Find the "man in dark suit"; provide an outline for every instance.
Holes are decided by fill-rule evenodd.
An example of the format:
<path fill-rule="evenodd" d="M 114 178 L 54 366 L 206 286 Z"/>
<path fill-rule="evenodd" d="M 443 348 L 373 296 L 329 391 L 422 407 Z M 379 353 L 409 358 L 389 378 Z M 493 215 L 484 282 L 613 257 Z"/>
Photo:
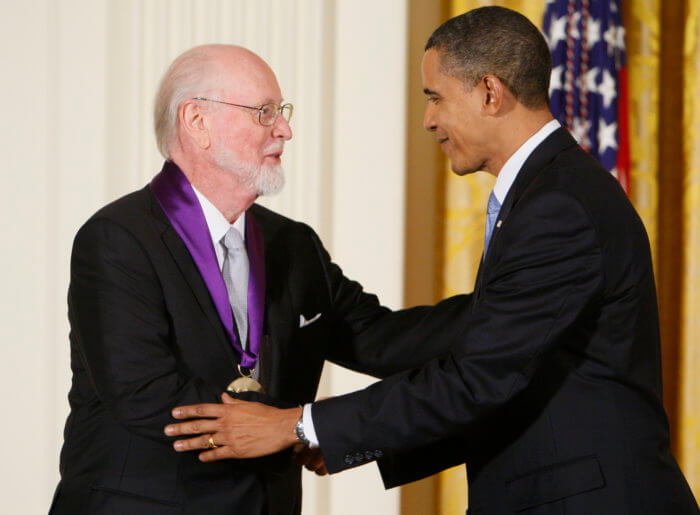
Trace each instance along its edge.
<path fill-rule="evenodd" d="M 234 460 L 213 464 L 200 462 L 195 454 L 176 454 L 163 430 L 175 405 L 229 400 L 229 394 L 290 407 L 314 401 L 324 359 L 382 377 L 435 356 L 435 349 L 421 345 L 408 352 L 383 346 L 391 331 L 369 329 L 370 322 L 389 313 L 358 284 L 344 277 L 310 228 L 253 204 L 258 195 L 278 191 L 283 181 L 280 159 L 285 141 L 291 139 L 291 105 L 284 104 L 274 73 L 258 56 L 240 47 L 213 45 L 191 49 L 173 63 L 160 84 L 155 114 L 157 140 L 167 162 L 151 184 L 102 208 L 78 231 L 73 248 L 69 297 L 72 380 L 70 407 L 61 459 L 61 477 L 51 510 L 57 514 L 143 513 L 148 514 L 291 514 L 300 512 L 300 468 L 287 453 L 260 460 Z M 209 447 L 220 445 L 213 434 L 208 440 Z"/>
<path fill-rule="evenodd" d="M 424 126 L 435 134 L 458 176 L 482 169 L 498 177 L 488 205 L 484 255 L 469 304 L 450 323 L 460 328 L 447 355 L 414 370 L 397 374 L 358 392 L 300 408 L 283 410 L 240 401 L 223 407 L 199 406 L 199 415 L 218 417 L 173 425 L 167 433 L 189 435 L 212 430 L 228 445 L 202 454 L 205 459 L 263 455 L 294 443 L 291 426 L 304 427 L 304 438 L 320 446 L 328 471 L 336 472 L 383 457 L 379 463 L 387 487 L 411 481 L 459 463 L 468 464 L 469 513 L 666 514 L 697 513 L 697 504 L 669 448 L 669 428 L 662 403 L 659 330 L 652 262 L 644 226 L 617 182 L 552 118 L 547 105 L 551 60 L 548 47 L 539 31 L 522 14 L 491 6 L 453 18 L 436 30 L 428 42 L 423 62 L 423 82 L 428 101 Z M 194 436 L 175 444 L 184 449 L 203 449 L 202 437 Z M 268 421 L 255 439 L 245 421 Z M 196 416 L 192 406 L 175 409 L 177 419 Z"/>

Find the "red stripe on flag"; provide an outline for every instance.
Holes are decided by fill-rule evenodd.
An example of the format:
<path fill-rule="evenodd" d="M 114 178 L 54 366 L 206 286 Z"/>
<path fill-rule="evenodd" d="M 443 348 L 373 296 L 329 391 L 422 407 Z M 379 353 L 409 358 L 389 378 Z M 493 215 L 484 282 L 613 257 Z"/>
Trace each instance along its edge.
<path fill-rule="evenodd" d="M 630 162 L 629 139 L 628 100 L 628 91 L 627 68 L 624 67 L 619 70 L 618 81 L 619 92 L 618 103 L 618 141 L 619 139 L 616 167 L 618 174 L 618 179 L 624 190 L 629 197 L 630 193 Z"/>

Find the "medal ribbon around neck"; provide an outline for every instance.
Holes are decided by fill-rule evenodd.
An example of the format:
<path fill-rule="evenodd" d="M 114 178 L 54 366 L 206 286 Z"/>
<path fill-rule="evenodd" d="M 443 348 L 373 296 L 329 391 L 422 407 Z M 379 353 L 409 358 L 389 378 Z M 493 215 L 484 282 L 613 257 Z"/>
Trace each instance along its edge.
<path fill-rule="evenodd" d="M 150 188 L 176 231 L 185 244 L 196 265 L 207 288 L 234 350 L 240 357 L 240 366 L 249 369 L 254 369 L 257 364 L 264 324 L 265 275 L 264 242 L 258 223 L 249 212 L 246 217 L 246 246 L 250 263 L 248 294 L 249 344 L 248 351 L 244 349 L 235 334 L 233 316 L 226 288 L 218 263 L 204 214 L 190 183 L 177 165 L 167 160 L 162 170 L 150 183 Z"/>

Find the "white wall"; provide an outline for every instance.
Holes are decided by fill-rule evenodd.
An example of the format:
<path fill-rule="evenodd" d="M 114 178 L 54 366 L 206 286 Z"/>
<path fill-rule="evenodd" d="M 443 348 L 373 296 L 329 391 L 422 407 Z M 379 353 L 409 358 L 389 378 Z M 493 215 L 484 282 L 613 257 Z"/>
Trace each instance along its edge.
<path fill-rule="evenodd" d="M 383 303 L 395 308 L 401 307 L 403 294 L 404 204 L 405 151 L 406 9 L 404 1 L 341 0 L 336 5 L 336 53 L 333 131 L 334 135 L 332 189 L 332 254 L 348 276 L 360 280 L 366 290 L 377 293 Z M 316 512 L 350 515 L 359 513 L 388 514 L 399 512 L 399 489 L 384 492 L 376 465 L 369 465 L 343 473 L 330 483 L 329 510 Z M 335 394 L 359 389 L 373 381 L 332 365 L 328 391 Z"/>
<path fill-rule="evenodd" d="M 1 95 L 3 106 L 1 165 L 3 198 L 0 207 L 3 222 L 2 283 L 3 298 L 0 325 L 0 390 L 6 411 L 0 431 L 3 464 L 0 493 L 4 513 L 46 513 L 57 477 L 61 433 L 67 410 L 66 395 L 70 377 L 67 338 L 66 305 L 70 244 L 76 228 L 104 199 L 104 23 L 104 2 L 56 2 L 48 0 L 20 3 L 3 2 L 0 32 L 3 36 Z"/>
<path fill-rule="evenodd" d="M 0 29 L 3 36 L 1 94 L 4 119 L 1 128 L 3 251 L 0 255 L 4 294 L 0 323 L 0 387 L 5 412 L 0 433 L 3 463 L 0 491 L 4 513 L 46 513 L 58 476 L 58 456 L 68 407 L 66 397 L 70 381 L 66 300 L 71 242 L 79 225 L 102 204 L 146 183 L 161 166 L 151 131 L 152 98 L 161 73 L 176 54 L 193 45 L 212 41 L 244 44 L 267 59 L 276 71 L 285 97 L 295 103 L 294 137 L 285 154 L 288 183 L 282 195 L 265 201 L 269 207 L 315 226 L 337 263 L 390 306 L 399 307 L 402 299 L 406 0 L 217 0 L 0 0 L 3 14 Z M 384 492 L 373 464 L 328 479 L 306 474 L 304 514 L 398 513 L 398 491 Z M 341 393 L 369 384 L 369 379 L 330 367 L 324 374 L 322 395 Z"/>

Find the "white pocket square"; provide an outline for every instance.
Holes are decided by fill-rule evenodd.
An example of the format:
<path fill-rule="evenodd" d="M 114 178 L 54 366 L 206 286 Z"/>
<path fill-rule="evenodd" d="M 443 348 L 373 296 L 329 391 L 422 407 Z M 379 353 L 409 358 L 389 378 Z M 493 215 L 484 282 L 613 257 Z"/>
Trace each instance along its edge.
<path fill-rule="evenodd" d="M 321 313 L 319 313 L 314 316 L 308 320 L 307 320 L 302 313 L 300 316 L 299 328 L 302 328 L 316 321 L 321 317 Z"/>

